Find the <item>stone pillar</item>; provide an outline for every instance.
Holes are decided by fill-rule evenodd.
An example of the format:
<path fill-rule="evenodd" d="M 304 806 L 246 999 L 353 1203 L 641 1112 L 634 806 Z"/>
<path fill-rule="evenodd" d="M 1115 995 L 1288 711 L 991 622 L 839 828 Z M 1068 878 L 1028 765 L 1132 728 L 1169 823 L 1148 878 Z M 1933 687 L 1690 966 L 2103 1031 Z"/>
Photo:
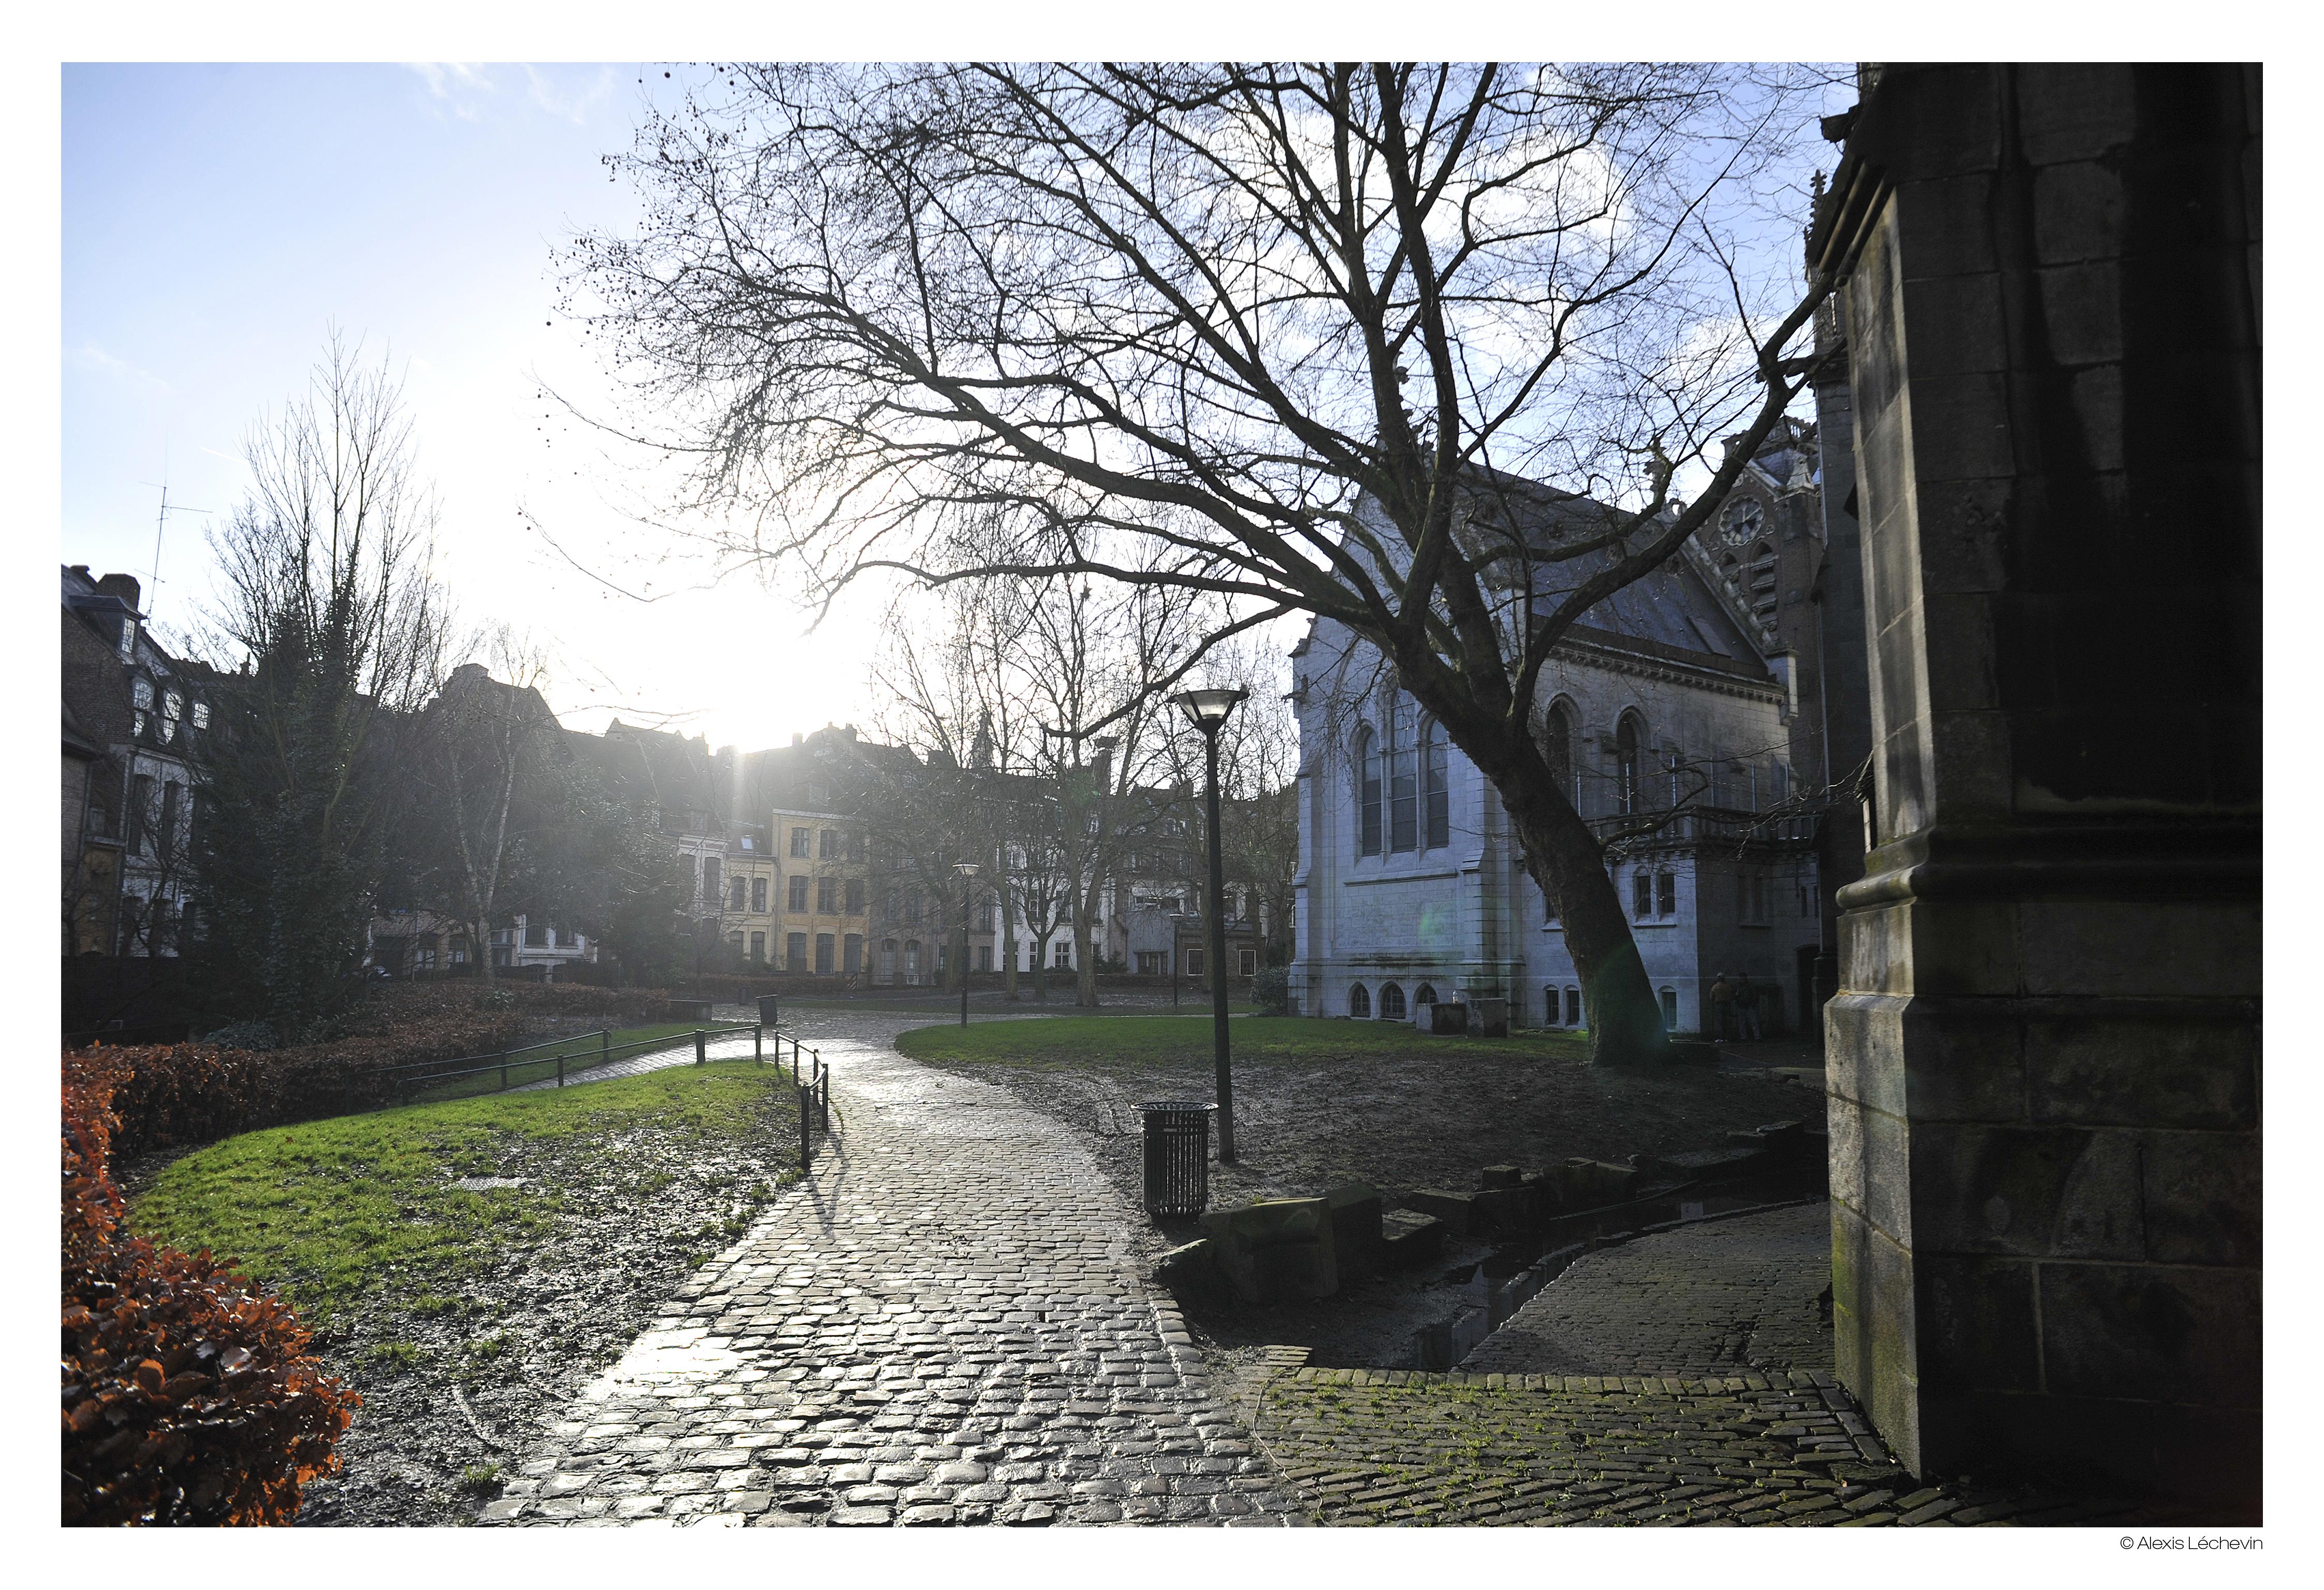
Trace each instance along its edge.
<path fill-rule="evenodd" d="M 1876 830 L 1864 878 L 1841 893 L 1841 991 L 1827 1010 L 1838 1371 L 1903 1460 L 1918 1474 L 2043 1472 L 2221 1498 L 2222 1517 L 2256 1510 L 2260 1431 L 2259 839 L 2261 692 L 2257 68 L 1969 66 L 1872 71 L 1811 241 L 1812 258 L 1849 271 L 1846 297 L 1869 650 Z"/>

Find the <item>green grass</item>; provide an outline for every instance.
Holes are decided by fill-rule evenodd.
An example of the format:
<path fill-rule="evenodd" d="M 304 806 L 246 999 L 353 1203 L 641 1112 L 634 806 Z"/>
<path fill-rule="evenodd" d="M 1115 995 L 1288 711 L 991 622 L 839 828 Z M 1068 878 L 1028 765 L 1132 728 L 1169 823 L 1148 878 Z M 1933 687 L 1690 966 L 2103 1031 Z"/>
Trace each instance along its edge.
<path fill-rule="evenodd" d="M 526 1160 L 624 1181 L 664 1174 L 650 1165 L 634 1168 L 601 1146 L 610 1137 L 644 1128 L 714 1146 L 748 1142 L 778 1161 L 769 1179 L 789 1181 L 796 1119 L 792 1090 L 779 1072 L 746 1061 L 675 1068 L 569 1089 L 434 1103 L 249 1133 L 206 1147 L 168 1166 L 133 1207 L 132 1225 L 140 1234 L 183 1249 L 238 1257 L 248 1274 L 286 1294 L 314 1325 L 376 1294 L 398 1294 L 422 1315 L 451 1311 L 468 1280 L 549 1233 L 563 1199 L 553 1180 L 472 1192 L 453 1185 L 458 1179 L 502 1174 L 534 1144 L 558 1151 Z"/>
<path fill-rule="evenodd" d="M 1034 1066 L 1058 1069 L 1165 1068 L 1208 1064 L 1213 1056 L 1213 1026 L 1207 1015 L 1091 1016 L 1086 1014 L 1035 1021 L 927 1027 L 906 1032 L 897 1040 L 899 1049 L 914 1059 Z M 1526 1033 L 1499 1040 L 1427 1036 L 1400 1024 L 1323 1021 L 1303 1017 L 1251 1017 L 1234 1020 L 1230 1026 L 1231 1052 L 1237 1065 L 1295 1064 L 1404 1055 L 1421 1061 L 1483 1053 L 1579 1061 L 1586 1056 L 1586 1043 L 1570 1035 Z"/>
<path fill-rule="evenodd" d="M 600 1053 L 609 1053 L 616 1061 L 634 1058 L 689 1041 L 698 1024 L 661 1023 L 613 1030 L 602 1047 L 597 1037 L 577 1035 L 534 1046 L 506 1067 L 507 1087 L 512 1089 L 556 1078 L 559 1053 L 564 1056 L 567 1078 L 597 1064 Z M 415 1102 L 435 1102 L 484 1096 L 503 1091 L 503 1071 L 485 1063 L 485 1070 L 420 1089 L 413 1097 Z M 748 1026 L 705 1027 L 714 1041 L 738 1032 L 748 1033 Z M 648 1045 L 630 1052 L 622 1052 L 624 1044 Z"/>

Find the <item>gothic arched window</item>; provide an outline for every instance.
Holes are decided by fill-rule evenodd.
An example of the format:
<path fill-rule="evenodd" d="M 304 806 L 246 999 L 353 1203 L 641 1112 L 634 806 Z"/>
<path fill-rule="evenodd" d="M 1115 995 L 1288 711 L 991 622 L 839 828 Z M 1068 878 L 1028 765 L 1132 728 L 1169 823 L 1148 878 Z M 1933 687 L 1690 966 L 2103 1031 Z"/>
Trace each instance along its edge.
<path fill-rule="evenodd" d="M 1359 801 L 1360 855 L 1376 856 L 1381 853 L 1381 819 L 1382 783 L 1379 743 L 1369 727 L 1358 731 L 1356 758 L 1359 769 Z"/>
<path fill-rule="evenodd" d="M 1423 724 L 1420 749 L 1425 828 L 1423 849 L 1438 849 L 1449 846 L 1449 795 L 1447 786 L 1447 755 L 1445 744 L 1434 723 Z"/>
<path fill-rule="evenodd" d="M 1572 747 L 1574 726 L 1572 714 L 1566 703 L 1561 701 L 1553 703 L 1546 717 L 1543 751 L 1554 781 L 1560 791 L 1571 801 L 1578 795 L 1572 774 Z"/>
<path fill-rule="evenodd" d="M 1371 1015 L 1370 999 L 1367 989 L 1361 983 L 1351 985 L 1349 996 L 1349 1013 L 1351 1017 L 1367 1020 Z"/>
<path fill-rule="evenodd" d="M 1627 713 L 1618 721 L 1617 734 L 1617 787 L 1618 810 L 1626 813 L 1637 810 L 1640 804 L 1640 764 L 1642 734 L 1637 715 Z"/>
<path fill-rule="evenodd" d="M 1391 982 L 1384 985 L 1380 994 L 1379 1003 L 1380 1019 L 1403 1021 L 1406 1015 L 1406 996 L 1398 984 Z"/>
<path fill-rule="evenodd" d="M 1391 852 L 1408 852 L 1418 849 L 1418 797 L 1413 714 L 1411 704 L 1399 694 L 1392 704 L 1388 721 L 1388 848 Z"/>

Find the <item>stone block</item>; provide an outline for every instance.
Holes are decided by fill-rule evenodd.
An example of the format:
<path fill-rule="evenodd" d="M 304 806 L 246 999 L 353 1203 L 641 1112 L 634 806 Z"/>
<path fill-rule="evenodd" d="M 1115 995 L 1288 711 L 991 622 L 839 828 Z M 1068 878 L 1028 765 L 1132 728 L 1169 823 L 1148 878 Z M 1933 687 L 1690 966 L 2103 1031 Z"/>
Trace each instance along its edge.
<path fill-rule="evenodd" d="M 1403 1270 L 1433 1261 L 1441 1250 L 1448 1229 L 1443 1220 L 1416 1210 L 1388 1210 L 1382 1217 L 1382 1263 L 1385 1269 Z"/>
<path fill-rule="evenodd" d="M 2007 362 L 1998 272 L 1909 277 L 1902 286 L 1911 333 L 1912 378 L 1916 388 L 1925 377 L 2006 370 Z"/>
<path fill-rule="evenodd" d="M 1523 1176 L 1518 1167 L 1512 1165 L 1493 1165 L 1481 1168 L 1480 1174 L 1480 1186 L 1483 1190 L 1516 1187 L 1523 1184 Z"/>
<path fill-rule="evenodd" d="M 1913 379 L 1913 446 L 1916 475 L 1924 480 L 1997 479 L 2013 474 L 2015 468 L 2006 378 L 1996 372 L 1979 372 Z"/>
<path fill-rule="evenodd" d="M 1896 199 L 1903 279 L 1908 282 L 1923 277 L 1990 271 L 1998 266 L 1992 229 L 1992 193 L 1995 179 L 1990 172 L 1972 172 L 1908 182 L 1900 187 Z"/>
<path fill-rule="evenodd" d="M 1508 1035 L 1508 1003 L 1504 998 L 1475 998 L 1469 1002 L 1471 1035 L 1490 1038 L 1503 1038 Z"/>
<path fill-rule="evenodd" d="M 1469 1006 L 1457 1001 L 1439 1001 L 1426 1007 L 1427 1018 L 1424 1030 L 1434 1035 L 1455 1035 L 1467 1034 L 1468 1028 Z"/>
<path fill-rule="evenodd" d="M 2161 1264 L 2196 1264 L 2257 1268 L 2261 1264 L 2262 1154 L 2257 1133 L 2153 1132 L 2137 1135 L 2142 1172 L 2142 1211 L 2145 1257 Z"/>
<path fill-rule="evenodd" d="M 2030 1117 L 2036 1121 L 2204 1129 L 2243 1128 L 2257 1125 L 2258 1040 L 2248 1010 L 2224 1000 L 2209 1020 L 2197 1012 L 2169 1022 L 2125 1007 L 2120 1014 L 2031 1020 L 2025 1025 L 2024 1055 Z"/>
<path fill-rule="evenodd" d="M 2137 129 L 2137 98 L 2132 67 L 2113 63 L 2046 63 L 2035 73 L 2017 73 L 2015 95 L 2017 147 L 2026 161 L 2039 166 L 2114 154 L 2131 141 Z"/>
<path fill-rule="evenodd" d="M 1486 1190 L 1475 1195 L 1471 1206 L 1471 1235 L 1506 1238 L 1538 1227 L 1547 1212 L 1540 1194 L 1534 1190 L 1521 1186 Z"/>
<path fill-rule="evenodd" d="M 1636 1195 L 1634 1190 L 1642 1179 L 1638 1170 L 1574 1156 L 1567 1160 L 1558 1172 L 1562 1201 L 1568 1209 L 1582 1209 L 1626 1201 Z"/>
<path fill-rule="evenodd" d="M 2034 1306 L 2035 1266 L 2018 1259 L 1967 1257 L 1923 1252 L 1915 1255 L 1914 1271 L 1920 1284 L 1918 1374 L 1923 1391 L 1975 1389 L 2031 1392 L 2040 1388 L 2040 1336 Z"/>
<path fill-rule="evenodd" d="M 2138 1264 L 2049 1264 L 2041 1267 L 2038 1285 L 2047 1387 L 2058 1395 L 2177 1401 L 2221 1407 L 2257 1408 L 2261 1386 L 2260 1287 L 2257 1271 Z"/>
<path fill-rule="evenodd" d="M 1335 1264 L 1339 1281 L 1344 1283 L 1378 1273 L 1385 1260 L 1382 1224 L 1382 1199 L 1379 1190 L 1367 1182 L 1349 1181 L 1329 1188 L 1323 1198 L 1329 1208 Z"/>
<path fill-rule="evenodd" d="M 1472 1233 L 1472 1207 L 1477 1194 L 1424 1189 L 1406 1193 L 1405 1202 L 1408 1208 L 1438 1219 L 1453 1234 L 1466 1236 Z"/>
<path fill-rule="evenodd" d="M 1264 1303 L 1331 1296 L 1338 1285 L 1330 1204 L 1323 1199 L 1263 1200 L 1238 1209 L 1211 1211 L 1203 1217 L 1219 1270 L 1243 1301 Z"/>
<path fill-rule="evenodd" d="M 2111 262 L 2121 254 L 2127 198 L 2121 174 L 2108 163 L 2087 161 L 2051 164 L 2034 173 L 2034 253 L 2037 264 L 2051 265 L 2092 261 Z"/>
<path fill-rule="evenodd" d="M 2010 1127 L 1968 1124 L 1915 1122 L 1911 1131 L 1913 1244 L 1917 1251 L 1956 1254 L 2136 1260 L 2141 1255 L 2139 1180 L 2136 1144 L 2128 1134 L 2068 1127 Z"/>

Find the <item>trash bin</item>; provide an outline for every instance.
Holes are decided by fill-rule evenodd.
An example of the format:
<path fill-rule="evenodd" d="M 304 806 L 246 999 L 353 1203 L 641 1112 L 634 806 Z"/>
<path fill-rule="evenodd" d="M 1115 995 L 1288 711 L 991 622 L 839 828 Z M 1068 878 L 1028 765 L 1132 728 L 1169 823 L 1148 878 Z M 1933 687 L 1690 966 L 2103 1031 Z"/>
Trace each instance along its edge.
<path fill-rule="evenodd" d="M 1150 1213 L 1158 1217 L 1191 1217 L 1204 1213 L 1208 1201 L 1209 1117 L 1217 1106 L 1184 1100 L 1142 1103 L 1145 1204 Z"/>
<path fill-rule="evenodd" d="M 757 1019 L 762 1027 L 771 1029 L 779 1025 L 778 1016 L 779 997 L 770 993 L 758 997 L 757 1003 L 759 1015 Z"/>

